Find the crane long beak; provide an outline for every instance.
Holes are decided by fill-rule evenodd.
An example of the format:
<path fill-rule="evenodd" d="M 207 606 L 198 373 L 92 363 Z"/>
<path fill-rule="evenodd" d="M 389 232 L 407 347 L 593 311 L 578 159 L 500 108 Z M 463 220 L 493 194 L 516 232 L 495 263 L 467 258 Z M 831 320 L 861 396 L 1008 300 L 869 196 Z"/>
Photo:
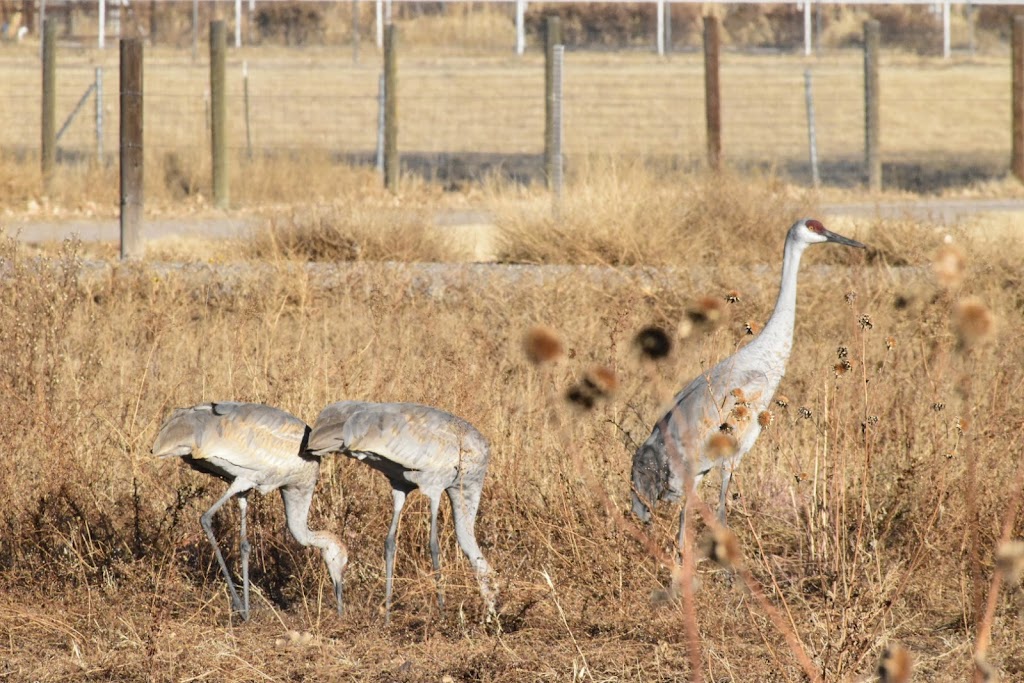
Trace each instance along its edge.
<path fill-rule="evenodd" d="M 859 242 L 830 231 L 826 229 L 823 234 L 824 234 L 828 241 L 852 247 L 864 249 L 867 248 L 865 244 Z"/>

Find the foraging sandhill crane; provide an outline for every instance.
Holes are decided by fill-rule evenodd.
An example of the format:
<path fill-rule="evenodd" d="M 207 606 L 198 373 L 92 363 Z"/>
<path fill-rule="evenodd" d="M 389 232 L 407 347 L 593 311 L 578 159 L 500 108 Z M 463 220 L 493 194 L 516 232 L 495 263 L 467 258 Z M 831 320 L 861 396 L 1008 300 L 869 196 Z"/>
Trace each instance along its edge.
<path fill-rule="evenodd" d="M 344 401 L 328 405 L 316 419 L 308 444 L 309 451 L 317 455 L 341 453 L 365 463 L 384 474 L 389 480 L 392 488 L 394 509 L 392 520 L 385 542 L 386 593 L 385 600 L 385 620 L 389 621 L 392 596 L 396 536 L 400 515 L 408 493 L 418 488 L 429 498 L 431 515 L 429 545 L 440 605 L 443 609 L 444 601 L 441 589 L 437 518 L 441 493 L 446 492 L 450 500 L 458 544 L 474 567 L 489 619 L 494 613 L 497 590 L 490 585 L 490 568 L 476 541 L 474 526 L 489 458 L 489 447 L 485 438 L 469 422 L 436 408 L 410 403 L 379 403 Z"/>
<path fill-rule="evenodd" d="M 343 611 L 342 578 L 347 559 L 347 548 L 333 532 L 309 530 L 308 516 L 313 494 L 319 476 L 320 460 L 305 450 L 310 429 L 303 421 L 281 410 L 260 404 L 226 402 L 202 404 L 174 411 L 161 427 L 151 452 L 158 457 L 179 457 L 193 469 L 216 476 L 229 484 L 227 491 L 201 518 L 201 524 L 214 550 L 216 558 L 227 584 L 234 610 L 241 613 L 245 621 L 249 619 L 249 556 L 251 548 L 246 535 L 247 494 L 254 488 L 263 494 L 279 489 L 284 505 L 288 529 L 300 544 L 320 549 L 332 580 L 339 614 Z M 240 513 L 240 544 L 243 596 L 240 600 L 213 531 L 212 520 L 215 513 L 232 497 L 237 497 Z"/>
<path fill-rule="evenodd" d="M 804 219 L 792 224 L 785 241 L 780 292 L 773 312 L 759 335 L 746 346 L 695 378 L 676 395 L 670 408 L 656 424 L 651 434 L 635 453 L 632 465 L 632 509 L 641 520 L 648 521 L 658 500 L 677 501 L 684 495 L 685 481 L 691 477 L 693 493 L 706 474 L 716 465 L 721 467 L 722 481 L 717 517 L 725 525 L 727 491 L 734 471 L 747 451 L 753 446 L 768 415 L 764 415 L 781 380 L 791 351 L 796 309 L 797 281 L 800 259 L 806 247 L 813 244 L 831 242 L 863 249 L 865 245 L 827 230 L 819 220 Z M 685 505 L 680 515 L 678 543 L 682 550 L 685 519 Z"/>

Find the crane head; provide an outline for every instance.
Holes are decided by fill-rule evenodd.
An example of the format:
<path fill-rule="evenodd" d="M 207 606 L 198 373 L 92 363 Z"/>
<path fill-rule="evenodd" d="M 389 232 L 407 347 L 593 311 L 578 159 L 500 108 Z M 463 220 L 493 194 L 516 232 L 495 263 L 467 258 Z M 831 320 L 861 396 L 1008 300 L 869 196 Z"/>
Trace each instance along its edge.
<path fill-rule="evenodd" d="M 322 555 L 332 581 L 339 615 L 343 614 L 343 576 L 348 560 L 347 546 L 334 534 L 321 530 L 317 535 Z"/>
<path fill-rule="evenodd" d="M 847 246 L 864 249 L 866 245 L 828 230 L 820 221 L 812 218 L 798 220 L 789 230 L 789 239 L 806 244 L 812 244 L 826 242 L 833 242 Z"/>

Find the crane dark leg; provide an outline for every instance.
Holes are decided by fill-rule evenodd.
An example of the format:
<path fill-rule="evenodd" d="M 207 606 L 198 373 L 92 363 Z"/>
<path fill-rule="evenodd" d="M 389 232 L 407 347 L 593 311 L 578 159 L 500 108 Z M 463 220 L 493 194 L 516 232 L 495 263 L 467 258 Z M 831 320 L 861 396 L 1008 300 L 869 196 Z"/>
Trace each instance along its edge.
<path fill-rule="evenodd" d="M 251 546 L 247 538 L 247 530 L 246 526 L 247 514 L 247 492 L 238 495 L 237 500 L 240 512 L 240 549 L 242 576 L 242 593 L 243 615 L 245 620 L 249 620 L 250 610 L 250 592 L 249 569 L 249 558 L 251 550 Z"/>
<path fill-rule="evenodd" d="M 452 514 L 458 543 L 476 572 L 481 594 L 484 601 L 488 622 L 496 613 L 495 604 L 498 590 L 490 585 L 490 567 L 476 541 L 474 527 L 480 499 L 480 490 L 469 491 L 457 484 L 447 490 L 452 507 Z"/>
<path fill-rule="evenodd" d="M 212 526 L 213 515 L 231 498 L 240 493 L 252 488 L 252 484 L 243 480 L 235 479 L 223 496 L 200 517 L 201 524 L 214 550 L 216 559 L 227 584 L 232 604 L 232 609 L 243 614 L 243 618 L 248 618 L 246 614 L 222 554 L 219 548 Z"/>
<path fill-rule="evenodd" d="M 385 623 L 389 623 L 392 598 L 394 563 L 396 548 L 396 535 L 401 511 L 404 506 L 408 490 L 393 484 L 393 497 L 394 509 L 392 521 L 385 542 L 386 585 L 385 614 Z"/>
<path fill-rule="evenodd" d="M 439 556 L 439 545 L 437 523 L 440 499 L 440 494 L 430 497 L 430 506 L 431 520 L 429 546 L 437 591 L 439 608 L 440 610 L 444 610 L 444 599 L 441 581 L 441 574 Z"/>
<path fill-rule="evenodd" d="M 684 498 L 680 512 L 679 519 L 679 528 L 677 540 L 677 559 L 682 560 L 685 544 L 686 514 L 687 510 L 686 498 Z"/>

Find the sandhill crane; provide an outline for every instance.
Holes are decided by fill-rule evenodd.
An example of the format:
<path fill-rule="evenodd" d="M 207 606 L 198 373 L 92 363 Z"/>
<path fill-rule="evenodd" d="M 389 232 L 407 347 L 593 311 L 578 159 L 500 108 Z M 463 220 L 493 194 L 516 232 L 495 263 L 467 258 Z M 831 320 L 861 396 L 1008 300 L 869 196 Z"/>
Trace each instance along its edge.
<path fill-rule="evenodd" d="M 216 476 L 229 484 L 227 491 L 201 518 L 201 524 L 211 544 L 230 593 L 233 609 L 241 614 L 246 621 L 249 617 L 249 561 L 250 547 L 246 532 L 247 495 L 253 488 L 264 494 L 279 488 L 283 500 L 288 529 L 300 544 L 320 549 L 332 580 L 339 614 L 343 611 L 342 578 L 347 559 L 346 547 L 337 536 L 327 531 L 309 530 L 308 513 L 319 474 L 320 460 L 304 450 L 311 429 L 301 420 L 281 410 L 260 404 L 227 402 L 202 404 L 174 411 L 161 427 L 152 451 L 157 457 L 179 457 L 193 469 Z M 240 600 L 213 531 L 212 520 L 215 513 L 232 497 L 237 497 L 240 513 L 240 545 L 244 597 Z"/>
<path fill-rule="evenodd" d="M 694 492 L 705 475 L 716 465 L 721 466 L 722 480 L 717 519 L 725 525 L 726 495 L 734 471 L 761 431 L 762 412 L 766 410 L 783 375 L 791 351 L 796 308 L 798 268 L 804 249 L 811 244 L 830 242 L 861 248 L 865 245 L 827 230 L 819 220 L 804 219 L 792 224 L 785 241 L 780 292 L 773 312 L 760 334 L 746 346 L 695 378 L 676 395 L 670 408 L 656 424 L 651 434 L 635 453 L 632 465 L 632 509 L 644 521 L 649 521 L 652 507 L 660 500 L 677 501 L 683 496 L 686 478 L 691 478 Z M 680 520 L 678 543 L 682 550 L 685 519 L 685 505 Z M 724 439 L 729 446 L 721 447 Z"/>
<path fill-rule="evenodd" d="M 315 454 L 342 453 L 365 463 L 384 474 L 392 485 L 394 512 L 385 544 L 386 589 L 385 620 L 390 619 L 397 529 L 400 515 L 408 493 L 418 488 L 429 498 L 431 519 L 429 545 L 440 605 L 443 609 L 444 600 L 441 589 L 437 516 L 442 491 L 446 492 L 451 502 L 456 535 L 459 545 L 474 567 L 489 619 L 493 613 L 497 590 L 490 585 L 490 568 L 476 541 L 474 527 L 489 457 L 489 447 L 484 437 L 469 422 L 436 408 L 410 403 L 377 403 L 344 401 L 329 405 L 318 416 L 309 439 L 308 449 Z"/>

